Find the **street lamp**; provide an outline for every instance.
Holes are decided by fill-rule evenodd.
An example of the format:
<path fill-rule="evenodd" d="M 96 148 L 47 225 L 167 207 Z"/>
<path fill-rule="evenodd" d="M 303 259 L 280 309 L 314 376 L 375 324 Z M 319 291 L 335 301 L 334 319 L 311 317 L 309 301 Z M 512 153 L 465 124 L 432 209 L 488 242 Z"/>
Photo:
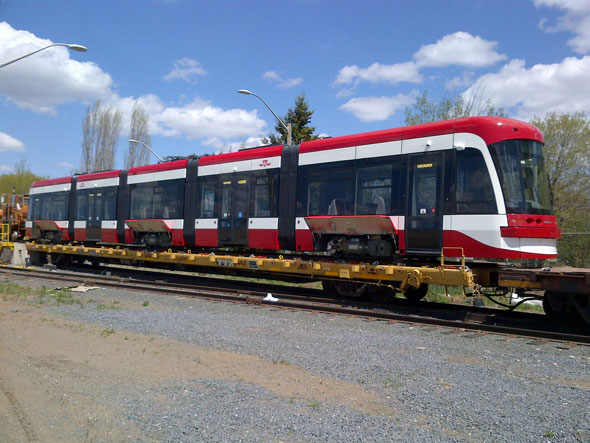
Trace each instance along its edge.
<path fill-rule="evenodd" d="M 128 141 L 132 143 L 138 143 L 142 145 L 146 148 L 157 158 L 159 162 L 163 162 L 163 159 L 154 152 L 148 145 L 141 141 L 133 139 L 129 139 Z"/>
<path fill-rule="evenodd" d="M 255 93 L 245 89 L 241 89 L 237 92 L 246 95 L 252 95 L 256 97 L 261 100 L 264 104 L 270 111 L 287 132 L 287 145 L 292 145 L 292 127 L 291 123 L 286 124 L 270 107 L 265 101 L 262 97 Z"/>
<path fill-rule="evenodd" d="M 63 46 L 76 51 L 82 52 L 86 52 L 87 48 L 84 46 L 76 44 L 55 43 L 39 49 L 21 56 L 15 58 L 6 62 L 0 64 L 0 68 L 4 67 L 15 62 L 27 57 L 54 46 Z"/>

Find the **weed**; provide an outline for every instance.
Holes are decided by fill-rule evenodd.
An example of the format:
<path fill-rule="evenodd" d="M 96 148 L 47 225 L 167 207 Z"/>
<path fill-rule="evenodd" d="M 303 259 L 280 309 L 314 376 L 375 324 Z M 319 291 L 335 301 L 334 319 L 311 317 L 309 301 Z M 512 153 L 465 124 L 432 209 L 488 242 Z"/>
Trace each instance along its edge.
<path fill-rule="evenodd" d="M 551 438 L 555 436 L 554 432 L 550 430 L 549 429 L 546 433 L 545 431 L 545 437 Z"/>
<path fill-rule="evenodd" d="M 318 409 L 320 405 L 320 403 L 316 400 L 314 399 L 307 404 L 314 409 Z"/>
<path fill-rule="evenodd" d="M 108 336 L 115 333 L 114 329 L 106 329 L 101 332 L 101 336 L 105 337 L 109 337 Z"/>
<path fill-rule="evenodd" d="M 144 301 L 142 305 L 142 306 L 146 307 L 150 304 L 149 303 L 148 301 Z"/>
<path fill-rule="evenodd" d="M 397 379 L 394 377 L 387 377 L 387 379 L 385 381 L 385 385 L 389 388 L 393 390 L 396 390 L 402 386 L 401 382 Z"/>

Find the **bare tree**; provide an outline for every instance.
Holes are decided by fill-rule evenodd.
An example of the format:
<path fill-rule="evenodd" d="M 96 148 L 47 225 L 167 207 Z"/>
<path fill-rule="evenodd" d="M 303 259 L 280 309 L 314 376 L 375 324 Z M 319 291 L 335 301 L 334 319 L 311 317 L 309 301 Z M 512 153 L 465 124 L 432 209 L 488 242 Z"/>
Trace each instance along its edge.
<path fill-rule="evenodd" d="M 151 146 L 151 138 L 148 132 L 149 126 L 147 113 L 141 104 L 137 100 L 134 104 L 131 117 L 131 121 L 130 134 L 129 138 L 143 142 L 148 146 Z M 128 169 L 137 166 L 145 165 L 149 163 L 150 153 L 142 144 L 129 142 L 128 152 L 125 155 L 125 168 Z"/>
<path fill-rule="evenodd" d="M 424 91 L 422 95 L 417 97 L 416 102 L 411 106 L 405 106 L 405 121 L 406 125 L 412 125 L 437 121 L 447 120 L 464 117 L 485 115 L 505 117 L 504 109 L 494 107 L 490 98 L 484 99 L 484 91 L 480 88 L 475 88 L 469 95 L 455 94 L 452 96 L 445 96 L 438 102 L 431 100 L 428 96 L 427 91 Z"/>
<path fill-rule="evenodd" d="M 97 100 L 92 107 L 88 107 L 83 123 L 82 157 L 80 167 L 80 172 L 88 172 L 92 170 L 94 161 L 94 152 L 96 143 L 98 122 L 101 105 L 100 100 Z"/>
<path fill-rule="evenodd" d="M 100 100 L 97 100 L 92 107 L 88 108 L 83 124 L 82 156 L 80 168 L 81 172 L 85 172 L 106 170 L 114 168 L 117 141 L 120 135 L 122 122 L 122 115 L 120 111 L 114 110 L 111 106 L 106 107 L 101 104 Z"/>

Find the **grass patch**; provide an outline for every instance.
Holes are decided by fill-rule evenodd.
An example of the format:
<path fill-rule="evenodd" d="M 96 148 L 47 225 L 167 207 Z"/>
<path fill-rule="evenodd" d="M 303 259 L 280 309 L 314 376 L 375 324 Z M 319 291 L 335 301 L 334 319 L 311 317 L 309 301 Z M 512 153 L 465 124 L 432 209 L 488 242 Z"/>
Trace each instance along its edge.
<path fill-rule="evenodd" d="M 445 287 L 441 285 L 430 285 L 429 290 L 424 299 L 426 301 L 438 303 L 444 303 L 473 306 L 474 297 L 470 296 L 463 296 L 462 289 L 459 287 L 448 287 L 447 294 L 445 294 Z M 516 310 L 530 312 L 543 313 L 543 307 L 526 303 L 522 303 Z M 481 296 L 482 299 L 485 306 L 489 308 L 507 309 L 493 302 L 485 296 Z M 511 305 L 511 301 L 509 297 L 504 297 L 496 296 L 495 299 L 501 303 L 508 305 Z"/>
<path fill-rule="evenodd" d="M 111 304 L 99 303 L 96 305 L 96 309 L 100 311 L 101 310 L 115 310 L 122 309 L 122 307 L 116 304 L 120 302 L 112 302 Z"/>
<path fill-rule="evenodd" d="M 75 297 L 72 293 L 66 290 L 61 290 L 49 289 L 44 286 L 40 288 L 30 288 L 11 283 L 4 282 L 0 284 L 0 293 L 4 301 L 26 301 L 30 300 L 38 304 L 71 305 L 78 305 L 83 308 L 83 303 L 80 299 Z"/>

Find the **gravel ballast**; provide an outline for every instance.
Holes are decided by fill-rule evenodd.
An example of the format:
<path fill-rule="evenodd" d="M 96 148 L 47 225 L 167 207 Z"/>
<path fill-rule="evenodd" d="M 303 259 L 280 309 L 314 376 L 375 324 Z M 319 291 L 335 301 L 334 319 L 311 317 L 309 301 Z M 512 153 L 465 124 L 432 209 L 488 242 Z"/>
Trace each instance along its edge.
<path fill-rule="evenodd" d="M 172 378 L 166 383 L 150 388 L 150 395 L 138 387 L 105 386 L 105 391 L 117 413 L 140 428 L 144 440 L 163 441 L 491 441 L 539 442 L 544 441 L 582 442 L 590 440 L 590 347 L 582 346 L 571 348 L 554 343 L 540 344 L 530 339 L 516 339 L 398 323 L 364 321 L 356 318 L 284 310 L 260 306 L 227 303 L 111 289 L 98 289 L 79 296 L 81 303 L 69 304 L 48 303 L 40 308 L 47 314 L 111 330 L 118 334 L 132 333 L 158 337 L 216 350 L 259 357 L 276 366 L 299 368 L 312 376 L 346 382 L 376 396 L 387 408 L 382 411 L 368 411 L 335 402 L 312 400 L 295 395 L 286 397 L 239 377 L 232 380 L 213 377 L 185 379 Z M 60 285 L 32 280 L 19 285 L 56 287 Z"/>

